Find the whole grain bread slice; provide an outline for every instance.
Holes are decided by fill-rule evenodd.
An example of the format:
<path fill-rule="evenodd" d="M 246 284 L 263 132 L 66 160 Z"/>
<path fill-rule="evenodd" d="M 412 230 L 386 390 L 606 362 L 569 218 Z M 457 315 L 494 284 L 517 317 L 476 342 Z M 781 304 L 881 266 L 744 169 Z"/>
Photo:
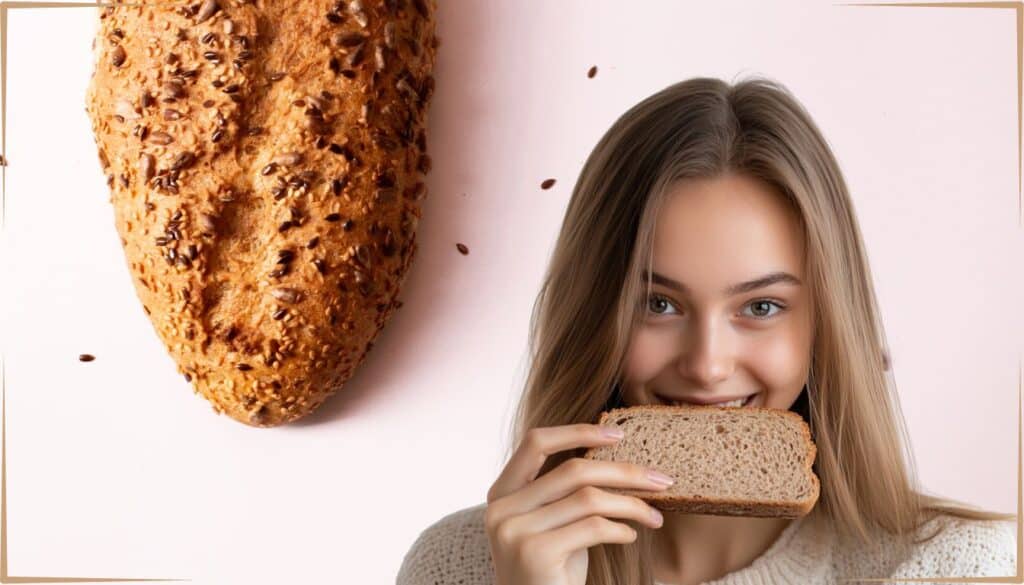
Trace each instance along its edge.
<path fill-rule="evenodd" d="M 780 409 L 761 407 L 734 408 L 711 406 L 642 405 L 615 409 L 602 413 L 598 424 L 622 428 L 626 436 L 613 444 L 587 449 L 584 459 L 632 462 L 659 470 L 675 479 L 673 486 L 661 491 L 608 488 L 612 492 L 639 497 L 658 509 L 704 514 L 796 518 L 809 513 L 819 497 L 820 483 L 812 468 L 817 451 L 807 424 L 797 413 Z"/>

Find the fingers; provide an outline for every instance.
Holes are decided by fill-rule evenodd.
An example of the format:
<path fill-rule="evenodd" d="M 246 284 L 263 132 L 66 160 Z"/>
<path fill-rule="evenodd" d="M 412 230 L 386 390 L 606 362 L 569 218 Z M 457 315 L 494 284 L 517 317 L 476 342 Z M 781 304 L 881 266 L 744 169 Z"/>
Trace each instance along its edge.
<path fill-rule="evenodd" d="M 534 428 L 527 431 L 522 442 L 488 492 L 487 499 L 489 503 L 518 490 L 535 479 L 549 455 L 568 449 L 605 445 L 613 443 L 619 439 L 604 434 L 603 429 L 612 428 L 599 425 L 581 423 L 577 424 Z"/>
<path fill-rule="evenodd" d="M 633 542 L 637 537 L 637 532 L 625 523 L 613 521 L 600 516 L 590 516 L 560 528 L 535 535 L 523 540 L 520 550 L 525 555 L 536 560 L 551 559 L 558 561 L 566 558 L 575 551 L 584 549 L 603 543 L 616 543 L 625 544 Z"/>
<path fill-rule="evenodd" d="M 652 479 L 651 471 L 643 466 L 626 462 L 603 461 L 572 457 L 547 474 L 514 493 L 488 505 L 490 520 L 499 523 L 508 518 L 529 512 L 535 509 L 565 497 L 586 486 L 593 486 L 657 490 L 663 490 L 669 485 Z"/>
<path fill-rule="evenodd" d="M 506 520 L 501 529 L 508 532 L 506 538 L 511 540 L 559 528 L 591 516 L 598 516 L 627 519 L 655 528 L 660 527 L 663 520 L 660 512 L 639 498 L 612 493 L 594 486 L 585 486 L 568 497 L 518 516 L 512 516 Z"/>

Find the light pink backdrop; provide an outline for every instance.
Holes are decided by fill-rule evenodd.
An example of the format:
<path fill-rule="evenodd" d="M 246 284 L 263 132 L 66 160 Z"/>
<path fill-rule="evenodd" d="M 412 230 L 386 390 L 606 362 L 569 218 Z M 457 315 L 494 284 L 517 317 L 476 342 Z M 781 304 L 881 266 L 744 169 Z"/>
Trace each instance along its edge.
<path fill-rule="evenodd" d="M 9 13 L 6 226 L 2 236 L 0 326 L 6 367 L 9 574 L 189 578 L 195 583 L 388 583 L 419 531 L 448 512 L 482 502 L 503 461 L 509 419 L 524 378 L 528 315 L 575 179 L 590 149 L 615 118 L 640 99 L 677 80 L 701 74 L 731 79 L 755 72 L 780 80 L 807 106 L 835 150 L 854 195 L 891 344 L 896 381 L 923 484 L 927 490 L 1003 511 L 1015 511 L 1018 362 L 1024 321 L 1021 230 L 1017 216 L 1015 37 L 1013 10 L 839 7 L 826 2 L 441 1 L 439 33 L 442 39 L 429 137 L 434 163 L 420 231 L 420 250 L 400 298 L 405 301 L 359 373 L 343 390 L 305 423 L 267 431 L 249 428 L 214 414 L 177 373 L 136 300 L 120 249 L 83 102 L 96 14 L 89 8 L 15 10 Z M 538 188 L 550 176 L 559 181 L 549 192 Z M 78 353 L 96 354 L 96 362 L 79 363 Z"/>

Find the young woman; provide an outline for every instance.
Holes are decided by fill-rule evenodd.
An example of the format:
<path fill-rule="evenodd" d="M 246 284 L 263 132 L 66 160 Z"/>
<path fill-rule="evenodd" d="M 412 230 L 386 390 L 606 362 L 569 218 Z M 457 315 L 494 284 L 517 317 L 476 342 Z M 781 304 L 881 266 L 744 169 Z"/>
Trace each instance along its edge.
<path fill-rule="evenodd" d="M 589 157 L 576 184 L 531 323 L 531 366 L 513 430 L 515 450 L 482 504 L 450 514 L 423 532 L 404 559 L 397 585 L 538 585 L 836 583 L 843 579 L 1016 575 L 1015 515 L 989 513 L 916 491 L 904 456 L 906 440 L 885 352 L 885 338 L 863 243 L 846 186 L 834 156 L 810 116 L 782 85 L 756 77 L 731 85 L 717 79 L 695 78 L 670 86 L 634 106 L 611 127 Z M 821 497 L 811 513 L 797 520 L 659 512 L 641 500 L 613 493 L 606 488 L 666 489 L 665 478 L 641 466 L 581 459 L 586 448 L 615 441 L 594 424 L 602 411 L 622 405 L 680 402 L 714 404 L 743 398 L 742 405 L 793 410 L 806 418 L 818 450 L 814 469 L 821 482 Z"/>

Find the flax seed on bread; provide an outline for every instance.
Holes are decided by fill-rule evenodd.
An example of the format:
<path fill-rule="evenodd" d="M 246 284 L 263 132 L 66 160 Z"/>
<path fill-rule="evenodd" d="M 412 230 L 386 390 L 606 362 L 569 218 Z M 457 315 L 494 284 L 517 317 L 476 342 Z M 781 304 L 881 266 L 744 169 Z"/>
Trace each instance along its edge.
<path fill-rule="evenodd" d="M 304 0 L 300 2 L 255 2 L 251 0 L 198 0 L 193 3 L 159 2 L 101 7 L 86 106 L 113 205 L 115 223 L 138 299 L 183 376 L 217 411 L 251 426 L 276 426 L 308 415 L 350 378 L 401 301 L 396 299 L 416 249 L 416 230 L 431 161 L 426 151 L 427 106 L 434 89 L 436 0 Z"/>
<path fill-rule="evenodd" d="M 812 468 L 817 451 L 806 422 L 796 413 L 779 409 L 760 407 L 677 406 L 654 404 L 612 409 L 602 414 L 597 424 L 621 428 L 626 435 L 616 443 L 588 449 L 584 455 L 586 459 L 630 462 L 654 468 L 674 478 L 676 482 L 667 489 L 658 491 L 609 488 L 613 492 L 639 497 L 658 509 L 705 514 L 795 518 L 809 513 L 819 497 L 819 481 Z"/>

